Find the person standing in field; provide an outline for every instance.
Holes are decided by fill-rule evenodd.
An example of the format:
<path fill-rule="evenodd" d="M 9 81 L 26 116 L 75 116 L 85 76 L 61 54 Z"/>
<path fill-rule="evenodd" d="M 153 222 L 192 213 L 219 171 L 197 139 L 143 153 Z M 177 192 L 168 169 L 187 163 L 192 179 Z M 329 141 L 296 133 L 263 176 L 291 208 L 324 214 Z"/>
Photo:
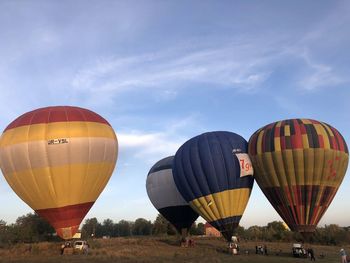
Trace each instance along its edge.
<path fill-rule="evenodd" d="M 62 255 L 63 255 L 65 246 L 65 244 L 62 244 L 60 248 L 61 254 Z"/>
<path fill-rule="evenodd" d="M 89 244 L 86 242 L 83 246 L 83 254 L 88 255 L 89 249 Z"/>
<path fill-rule="evenodd" d="M 347 256 L 345 251 L 342 247 L 342 249 L 340 249 L 341 263 L 347 263 Z"/>
<path fill-rule="evenodd" d="M 314 252 L 312 248 L 310 248 L 308 249 L 308 253 L 310 257 L 311 262 L 312 261 L 315 261 Z"/>

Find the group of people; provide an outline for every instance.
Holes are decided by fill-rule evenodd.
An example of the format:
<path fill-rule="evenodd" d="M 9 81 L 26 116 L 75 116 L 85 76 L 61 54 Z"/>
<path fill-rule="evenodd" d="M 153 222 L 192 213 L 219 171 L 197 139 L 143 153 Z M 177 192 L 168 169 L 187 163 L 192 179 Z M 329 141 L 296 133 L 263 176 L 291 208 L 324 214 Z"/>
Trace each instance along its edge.
<path fill-rule="evenodd" d="M 61 245 L 60 250 L 62 256 L 64 254 L 66 249 L 69 250 L 68 253 L 68 254 L 72 254 L 78 250 L 82 252 L 82 253 L 87 255 L 89 251 L 89 244 L 85 241 L 80 241 L 78 242 L 82 243 L 80 247 L 73 248 L 76 246 L 69 241 L 67 241 Z"/>
<path fill-rule="evenodd" d="M 268 255 L 267 247 L 266 245 L 262 246 L 260 245 L 258 246 L 257 244 L 255 248 L 256 254 Z"/>
<path fill-rule="evenodd" d="M 234 256 L 235 255 L 239 254 L 239 250 L 240 250 L 238 243 L 232 242 L 230 242 L 229 244 L 229 248 L 230 254 L 231 252 Z"/>
<path fill-rule="evenodd" d="M 72 246 L 71 242 L 68 241 L 64 243 L 61 245 L 61 255 L 63 255 L 65 249 L 68 248 L 72 248 Z"/>
<path fill-rule="evenodd" d="M 194 245 L 194 240 L 192 238 L 186 237 L 187 238 L 183 237 L 181 240 L 181 247 L 193 247 Z"/>

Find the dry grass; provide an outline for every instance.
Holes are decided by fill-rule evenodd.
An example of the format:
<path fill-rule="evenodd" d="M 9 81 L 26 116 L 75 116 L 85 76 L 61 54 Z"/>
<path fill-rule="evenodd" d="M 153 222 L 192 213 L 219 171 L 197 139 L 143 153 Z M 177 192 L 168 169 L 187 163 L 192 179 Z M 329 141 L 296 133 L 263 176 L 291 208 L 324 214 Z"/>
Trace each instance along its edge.
<path fill-rule="evenodd" d="M 210 238 L 195 238 L 196 245 L 192 248 L 183 248 L 179 246 L 178 238 L 172 237 L 134 237 L 132 238 L 119 238 L 90 240 L 91 248 L 88 255 L 60 255 L 59 247 L 60 243 L 43 243 L 33 244 L 31 250 L 29 250 L 29 245 L 25 244 L 16 245 L 8 249 L 0 249 L 0 262 L 46 262 L 50 263 L 61 262 L 91 262 L 95 263 L 104 262 L 189 262 L 199 262 L 203 263 L 210 262 L 258 262 L 262 263 L 266 262 L 306 262 L 307 259 L 296 259 L 291 256 L 291 243 L 264 243 L 268 246 L 269 256 L 255 255 L 255 245 L 259 245 L 263 243 L 247 242 L 240 242 L 241 255 L 233 256 L 227 253 L 226 248 L 226 244 L 222 239 Z M 330 246 L 321 246 L 313 245 L 317 261 L 327 263 L 340 261 L 339 252 L 340 247 Z M 322 251 L 326 256 L 322 259 L 318 257 Z M 345 249 L 350 253 L 350 246 L 344 246 Z M 281 250 L 283 252 L 278 255 L 275 254 Z M 249 251 L 249 255 L 245 254 L 245 251 Z"/>

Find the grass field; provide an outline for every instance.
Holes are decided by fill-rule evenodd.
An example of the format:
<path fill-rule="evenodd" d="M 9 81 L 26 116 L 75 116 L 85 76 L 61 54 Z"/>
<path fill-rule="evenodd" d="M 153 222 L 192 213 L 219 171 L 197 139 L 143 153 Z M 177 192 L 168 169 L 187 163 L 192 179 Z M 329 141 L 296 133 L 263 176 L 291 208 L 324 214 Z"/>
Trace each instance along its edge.
<path fill-rule="evenodd" d="M 309 259 L 292 258 L 291 253 L 291 243 L 245 242 L 240 242 L 241 254 L 234 256 L 227 253 L 226 244 L 222 239 L 210 238 L 195 238 L 195 246 L 191 248 L 180 247 L 178 240 L 174 237 L 133 237 L 131 238 L 118 238 L 90 240 L 91 248 L 88 255 L 60 255 L 59 248 L 61 243 L 49 243 L 45 242 L 32 245 L 31 251 L 29 251 L 29 245 L 23 244 L 19 244 L 7 249 L 0 249 L 0 262 L 46 262 L 50 263 L 61 262 L 91 262 L 95 263 L 104 262 L 203 262 L 258 262 L 262 263 L 285 262 L 308 262 Z M 339 253 L 340 247 L 334 246 L 327 246 L 311 245 L 315 252 L 316 260 L 323 263 L 340 262 L 340 258 Z M 269 256 L 255 255 L 255 245 L 261 245 L 266 243 L 268 250 Z M 346 251 L 350 252 L 350 246 L 345 246 Z M 318 257 L 322 253 L 326 254 L 324 258 Z M 277 254 L 281 249 L 282 253 Z M 249 254 L 244 253 L 248 250 Z"/>

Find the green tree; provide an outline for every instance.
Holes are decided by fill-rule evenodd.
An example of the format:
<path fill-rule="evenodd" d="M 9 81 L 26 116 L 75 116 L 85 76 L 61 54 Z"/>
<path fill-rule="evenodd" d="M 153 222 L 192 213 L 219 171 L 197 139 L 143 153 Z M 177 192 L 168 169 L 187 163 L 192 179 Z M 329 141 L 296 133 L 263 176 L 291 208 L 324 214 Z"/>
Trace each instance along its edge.
<path fill-rule="evenodd" d="M 197 235 L 197 224 L 194 222 L 191 226 L 189 230 L 189 234 L 192 235 Z"/>
<path fill-rule="evenodd" d="M 132 225 L 133 225 L 132 223 L 125 220 L 120 220 L 117 225 L 117 229 L 119 237 L 120 236 L 131 236 L 132 232 L 131 229 L 132 231 Z"/>
<path fill-rule="evenodd" d="M 253 240 L 257 241 L 258 240 L 262 240 L 263 234 L 263 228 L 260 226 L 255 225 L 250 227 L 246 230 L 246 235 L 249 240 Z"/>
<path fill-rule="evenodd" d="M 204 224 L 202 223 L 197 223 L 199 224 L 193 223 L 189 231 L 190 235 L 204 235 L 205 230 L 204 229 Z"/>
<path fill-rule="evenodd" d="M 115 236 L 115 226 L 114 222 L 110 219 L 105 219 L 102 224 L 101 228 L 101 232 L 102 236 Z"/>
<path fill-rule="evenodd" d="M 204 235 L 205 234 L 205 230 L 204 225 L 203 223 L 198 223 L 197 226 L 197 235 Z"/>
<path fill-rule="evenodd" d="M 266 237 L 268 241 L 273 241 L 277 240 L 279 241 L 284 239 L 286 231 L 287 231 L 283 224 L 283 222 L 278 221 L 275 221 L 268 223 L 267 228 Z"/>
<path fill-rule="evenodd" d="M 102 237 L 102 225 L 98 222 L 97 218 L 93 217 L 95 218 L 86 219 L 82 227 L 82 233 L 83 237 L 87 238 L 88 237 Z"/>
<path fill-rule="evenodd" d="M 245 240 L 246 236 L 244 227 L 239 225 L 236 229 L 235 228 L 234 235 L 235 235 L 242 239 L 244 238 Z"/>
<path fill-rule="evenodd" d="M 55 232 L 54 228 L 46 221 L 36 214 L 28 213 L 28 214 L 17 218 L 14 232 L 17 236 L 17 241 L 28 242 L 36 242 L 41 241 L 50 240 Z"/>
<path fill-rule="evenodd" d="M 8 228 L 7 224 L 4 220 L 0 220 L 0 244 L 1 248 L 6 242 L 7 244 L 8 234 Z"/>
<path fill-rule="evenodd" d="M 152 224 L 151 222 L 146 220 L 147 219 L 139 218 L 138 218 L 133 225 L 132 232 L 133 235 L 150 235 L 152 232 Z"/>
<path fill-rule="evenodd" d="M 169 222 L 167 222 L 167 232 L 165 232 L 169 235 L 176 235 L 178 233 L 175 227 Z"/>
<path fill-rule="evenodd" d="M 335 224 L 331 224 L 329 225 L 325 225 L 324 228 L 317 228 L 315 233 L 314 236 L 315 241 L 317 241 L 323 244 L 330 245 L 337 245 L 347 240 L 347 230 Z"/>
<path fill-rule="evenodd" d="M 168 225 L 168 221 L 160 214 L 159 213 L 156 219 L 153 224 L 152 234 L 157 235 L 166 234 L 167 233 Z"/>

